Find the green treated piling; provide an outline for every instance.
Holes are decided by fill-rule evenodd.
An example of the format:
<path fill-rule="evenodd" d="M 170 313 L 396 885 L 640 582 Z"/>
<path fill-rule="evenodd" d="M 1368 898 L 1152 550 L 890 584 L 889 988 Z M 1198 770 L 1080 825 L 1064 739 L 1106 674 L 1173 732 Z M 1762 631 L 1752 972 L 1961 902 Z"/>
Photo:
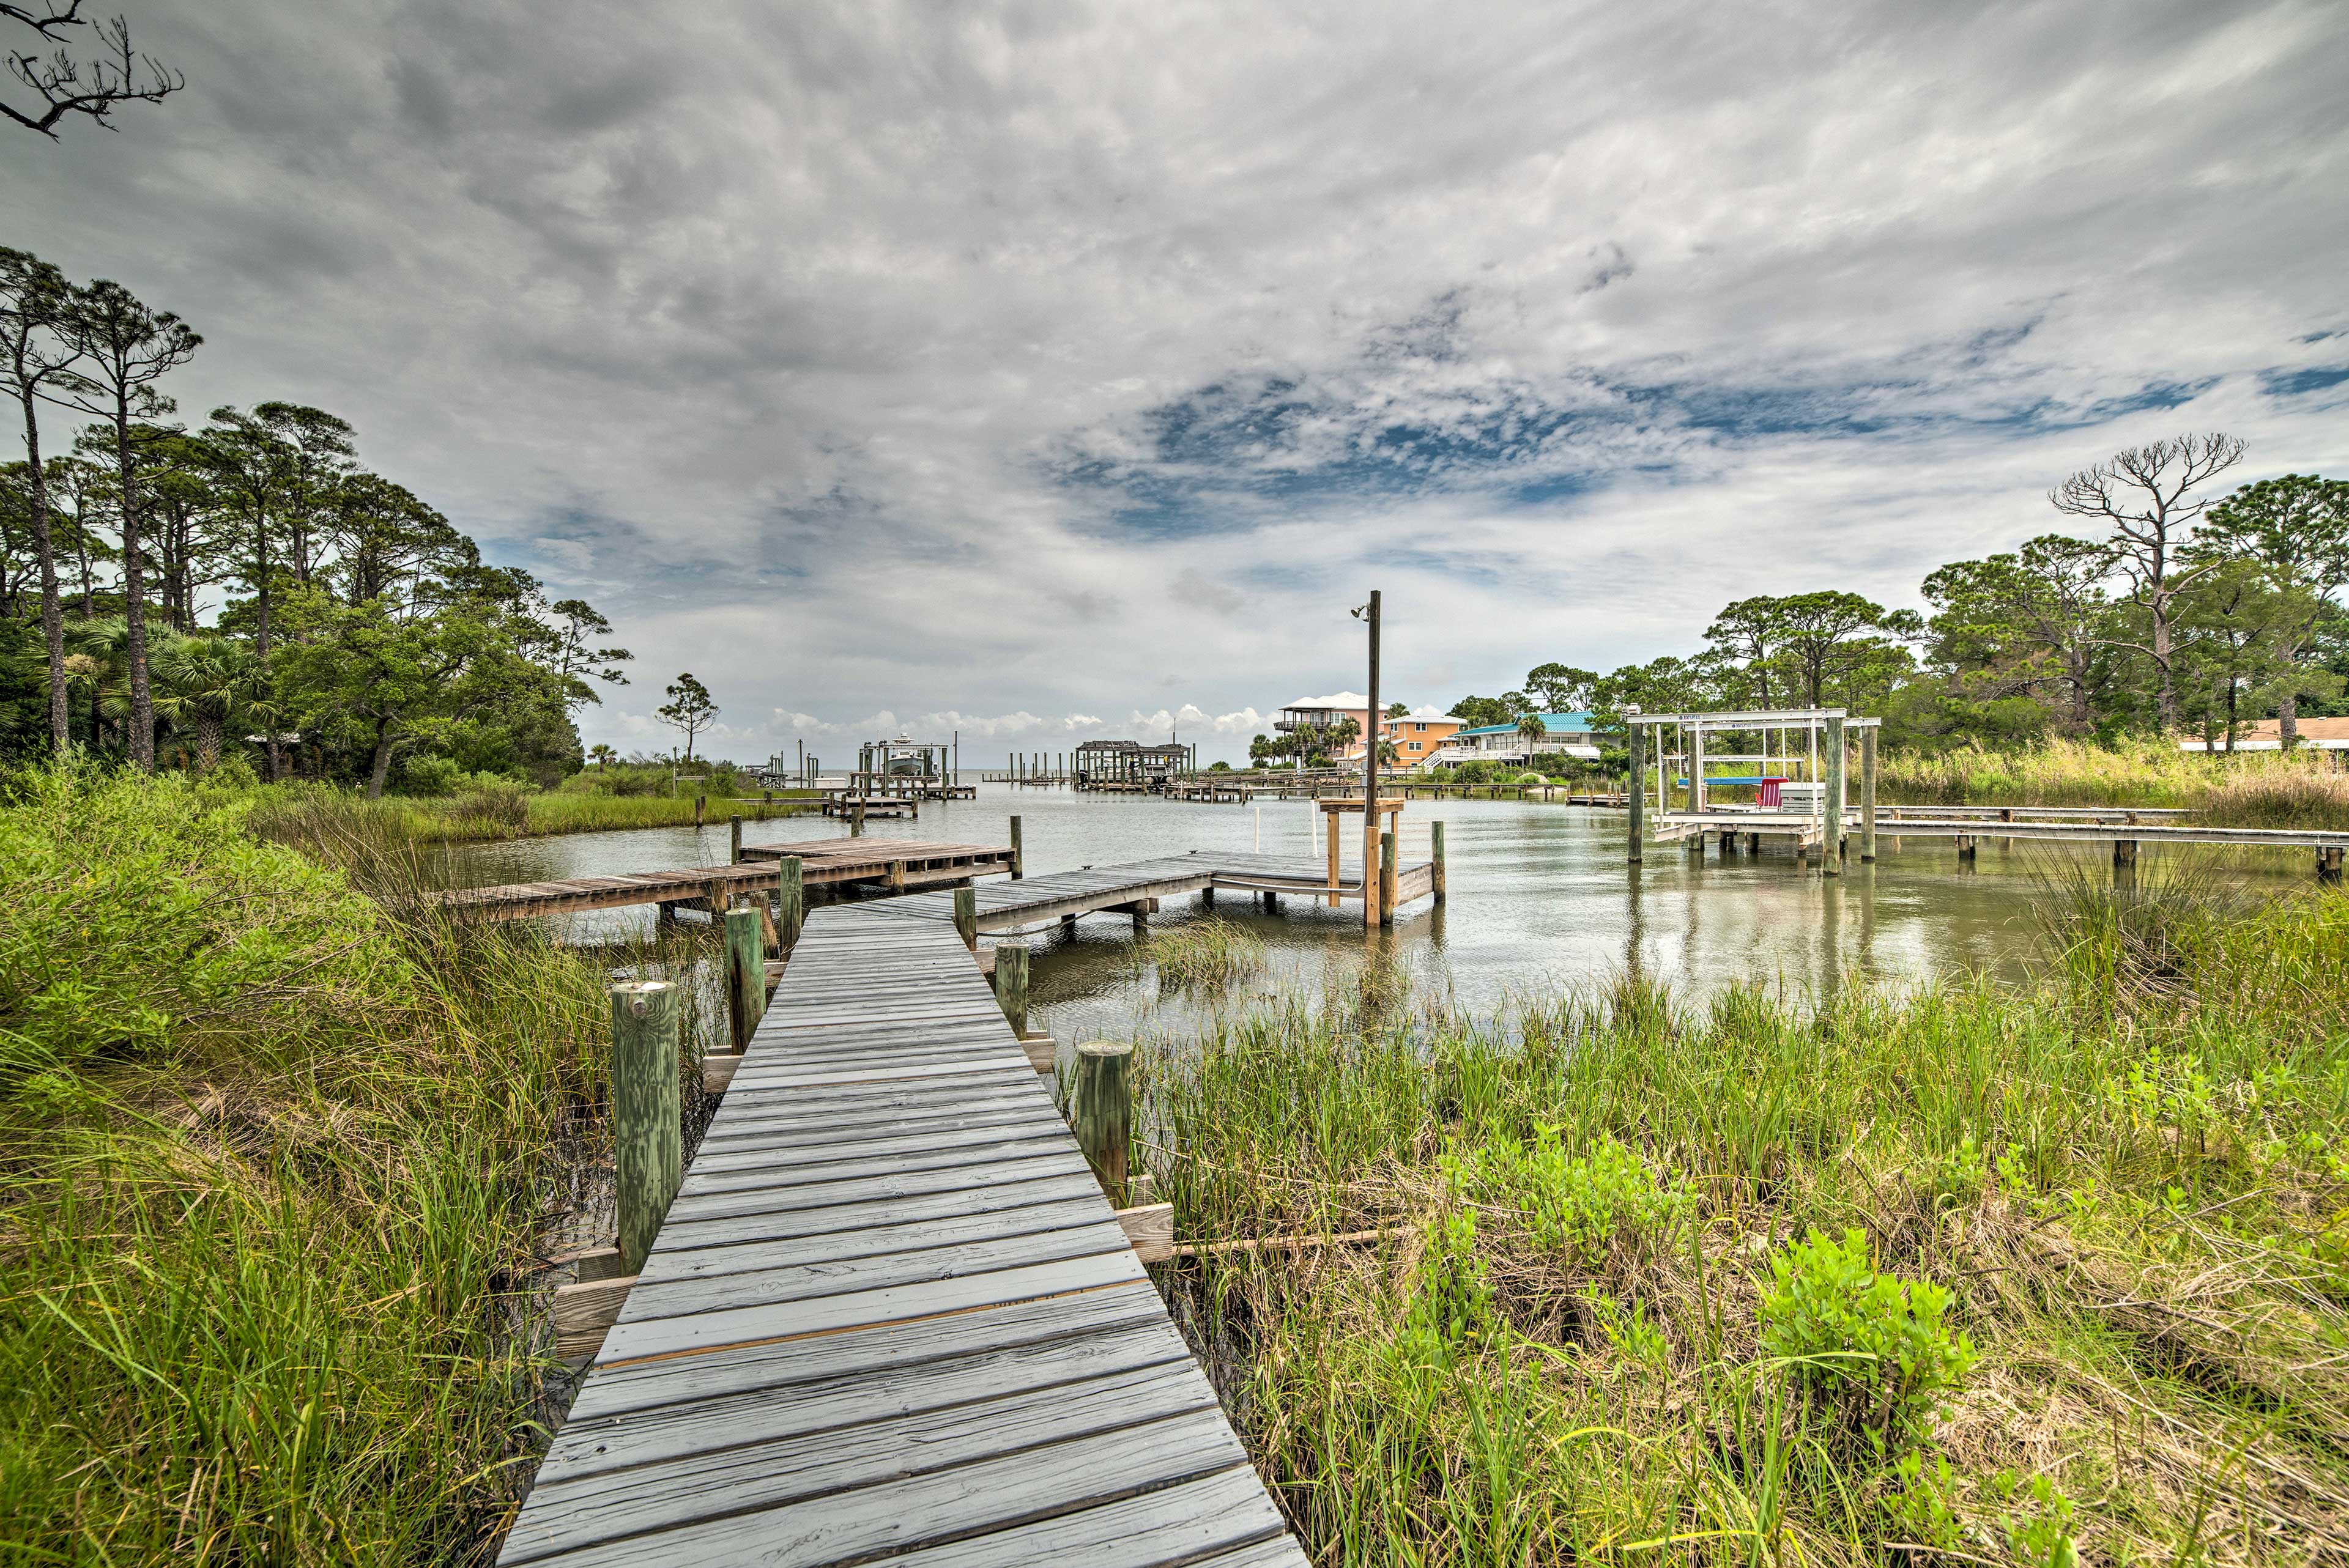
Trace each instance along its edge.
<path fill-rule="evenodd" d="M 617 1245 L 624 1274 L 638 1273 L 679 1183 L 682 1166 L 682 1117 L 678 1055 L 679 1008 L 677 989 L 666 981 L 624 983 L 611 987 L 614 1046 L 612 1069 L 617 1211 Z"/>
<path fill-rule="evenodd" d="M 734 1051 L 745 1049 L 764 1006 L 764 958 L 759 911 L 747 908 L 728 911 L 724 917 L 724 938 L 729 979 L 730 1032 Z"/>
<path fill-rule="evenodd" d="M 1433 903 L 1444 904 L 1447 895 L 1447 876 L 1445 854 L 1444 822 L 1439 819 L 1432 823 L 1432 854 L 1433 872 L 1432 893 Z"/>
<path fill-rule="evenodd" d="M 1028 991 L 1030 950 L 1022 944 L 1000 944 L 994 948 L 994 987 L 999 1002 L 1016 1036 L 1024 1038 L 1028 1033 Z"/>
<path fill-rule="evenodd" d="M 976 952 L 977 936 L 975 892 L 971 888 L 964 887 L 954 890 L 954 918 L 957 930 L 968 947 Z"/>
<path fill-rule="evenodd" d="M 1123 1207 L 1127 1188 L 1131 1113 L 1130 1065 L 1133 1047 L 1126 1043 L 1093 1041 L 1078 1046 L 1073 1125 L 1077 1139 L 1112 1207 Z"/>
<path fill-rule="evenodd" d="M 1843 815 L 1842 801 L 1846 769 L 1844 721 L 1841 717 L 1829 717 L 1825 720 L 1826 733 L 1824 748 L 1826 771 L 1823 790 L 1824 817 L 1821 869 L 1824 875 L 1841 874 Z"/>
<path fill-rule="evenodd" d="M 805 904 L 802 861 L 799 856 L 783 857 L 779 863 L 779 875 L 777 923 L 782 954 L 787 954 L 794 945 L 804 923 Z"/>

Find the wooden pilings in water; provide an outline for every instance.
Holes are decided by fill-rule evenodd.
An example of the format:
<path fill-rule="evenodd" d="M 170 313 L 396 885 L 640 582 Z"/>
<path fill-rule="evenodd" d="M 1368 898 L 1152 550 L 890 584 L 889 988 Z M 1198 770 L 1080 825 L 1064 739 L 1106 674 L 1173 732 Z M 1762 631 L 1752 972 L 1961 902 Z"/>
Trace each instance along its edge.
<path fill-rule="evenodd" d="M 1124 1207 L 1128 1185 L 1128 1159 L 1132 1120 L 1130 1066 L 1133 1047 L 1124 1043 L 1096 1041 L 1078 1045 L 1073 1126 L 1079 1144 L 1113 1207 Z"/>
<path fill-rule="evenodd" d="M 745 1051 L 764 1006 L 764 940 L 761 910 L 739 907 L 723 914 L 724 949 L 728 984 L 730 1036 L 734 1052 Z"/>
<path fill-rule="evenodd" d="M 1009 818 L 1009 843 L 1012 853 L 1010 878 L 1015 881 L 1024 879 L 1024 859 L 1021 816 L 1013 815 Z"/>
<path fill-rule="evenodd" d="M 1822 793 L 1823 826 L 1821 871 L 1823 875 L 1841 875 L 1843 854 L 1843 800 L 1847 766 L 1844 718 L 1839 716 L 1826 718 L 1822 756 L 1825 770 Z"/>
<path fill-rule="evenodd" d="M 1860 738 L 1861 799 L 1860 803 L 1860 859 L 1865 862 L 1873 862 L 1877 857 L 1877 799 L 1878 726 L 1862 727 Z"/>
<path fill-rule="evenodd" d="M 1393 926 L 1398 898 L 1398 854 L 1395 830 L 1389 829 L 1380 833 L 1379 878 L 1379 923 L 1385 926 Z"/>
<path fill-rule="evenodd" d="M 666 981 L 623 983 L 611 987 L 613 1027 L 612 1084 L 620 1274 L 633 1275 L 639 1270 L 680 1182 L 682 1169 L 682 1112 L 678 1068 L 679 1006 L 676 988 Z"/>
<path fill-rule="evenodd" d="M 1629 795 L 1630 827 L 1629 831 L 1629 861 L 1635 865 L 1642 861 L 1646 817 L 1644 785 L 1645 781 L 1645 726 L 1632 725 L 1630 728 L 1630 769 L 1631 786 Z"/>
<path fill-rule="evenodd" d="M 777 892 L 777 913 L 779 956 L 787 955 L 797 941 L 805 920 L 806 906 L 802 860 L 797 856 L 787 856 L 779 861 L 779 884 Z"/>
<path fill-rule="evenodd" d="M 1433 876 L 1432 880 L 1432 897 L 1433 903 L 1440 905 L 1445 902 L 1447 894 L 1447 877 L 1445 853 L 1444 822 L 1438 819 L 1431 823 Z"/>
<path fill-rule="evenodd" d="M 992 950 L 994 957 L 993 983 L 997 998 L 1015 1035 L 1024 1039 L 1028 1034 L 1028 993 L 1030 949 L 1022 944 L 1008 943 L 996 945 Z"/>

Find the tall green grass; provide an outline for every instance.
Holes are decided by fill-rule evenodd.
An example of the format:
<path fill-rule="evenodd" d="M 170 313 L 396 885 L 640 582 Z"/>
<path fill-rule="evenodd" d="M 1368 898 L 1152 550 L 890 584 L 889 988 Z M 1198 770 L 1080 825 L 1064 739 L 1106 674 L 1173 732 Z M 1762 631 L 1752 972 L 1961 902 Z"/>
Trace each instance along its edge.
<path fill-rule="evenodd" d="M 2349 1532 L 2349 900 L 2326 889 L 2251 904 L 2190 873 L 2119 889 L 2088 880 L 2044 889 L 2044 973 L 2028 988 L 1961 982 L 1900 997 L 1854 985 L 1818 1004 L 1750 986 L 1695 1006 L 1632 981 L 1486 1019 L 1296 998 L 1221 1021 L 1195 1054 L 1163 1053 L 1145 1066 L 1142 1150 L 1186 1239 L 1275 1243 L 1186 1264 L 1171 1288 L 1316 1563 L 1498 1563 L 1583 1561 L 1828 1563 L 2306 1561 Z M 1930 1364 L 1948 1385 L 1903 1381 Z"/>
<path fill-rule="evenodd" d="M 2009 751 L 1968 748 L 1942 754 L 1890 752 L 1882 759 L 1878 788 L 1886 800 L 1911 804 L 2083 806 L 2121 805 L 2202 810 L 2214 825 L 2349 827 L 2349 775 L 2337 771 L 2332 753 L 2205 754 L 2152 742 L 2110 748 L 2054 738 L 2044 746 Z"/>
<path fill-rule="evenodd" d="M 187 781 L 68 769 L 9 778 L 0 840 L 13 873 L 0 887 L 0 1542 L 11 1562 L 365 1563 L 486 1562 L 541 1445 L 551 1375 L 539 1257 L 601 1193 L 610 969 L 698 974 L 695 946 L 597 955 L 564 951 L 523 927 L 462 928 L 391 920 L 371 892 L 412 908 L 425 865 L 409 840 L 362 801 L 279 815 L 280 843 L 247 833 L 249 801 L 212 796 Z"/>
<path fill-rule="evenodd" d="M 821 809 L 814 796 L 780 797 L 771 802 L 752 798 L 710 799 L 698 818 L 692 798 L 532 792 L 522 786 L 471 789 L 446 798 L 394 798 L 366 803 L 345 792 L 320 788 L 280 786 L 257 790 L 252 809 L 256 825 L 299 821 L 306 813 L 324 811 L 344 817 L 357 810 L 374 814 L 384 832 L 418 844 L 465 843 L 578 832 L 606 831 L 723 821 L 732 814 L 759 821 L 810 814 Z"/>

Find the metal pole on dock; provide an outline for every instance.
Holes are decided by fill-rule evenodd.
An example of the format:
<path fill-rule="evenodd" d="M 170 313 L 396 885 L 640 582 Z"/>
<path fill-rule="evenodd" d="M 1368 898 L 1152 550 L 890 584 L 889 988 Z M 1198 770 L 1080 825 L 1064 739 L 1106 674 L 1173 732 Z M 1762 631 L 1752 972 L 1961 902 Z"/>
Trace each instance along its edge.
<path fill-rule="evenodd" d="M 1010 879 L 1015 881 L 1024 879 L 1024 859 L 1022 839 L 1022 823 L 1020 815 L 1011 815 L 1009 820 L 1009 842 L 1012 854 Z"/>
<path fill-rule="evenodd" d="M 682 1177 L 682 1112 L 678 1057 L 678 1012 L 676 988 L 667 981 L 621 983 L 611 987 L 614 1047 L 612 1068 L 617 1223 L 616 1243 L 624 1274 L 638 1273 Z"/>
<path fill-rule="evenodd" d="M 1645 827 L 1645 727 L 1635 722 L 1630 726 L 1630 788 L 1629 804 L 1630 818 L 1629 861 L 1635 865 L 1642 861 Z"/>
<path fill-rule="evenodd" d="M 1023 944 L 1009 943 L 997 945 L 993 950 L 995 963 L 993 979 L 997 998 L 1016 1036 L 1024 1039 L 1028 1035 L 1028 991 L 1030 950 Z"/>
<path fill-rule="evenodd" d="M 1871 725 L 1862 729 L 1860 737 L 1861 761 L 1860 859 L 1865 862 L 1873 862 L 1877 857 L 1877 799 L 1878 726 Z"/>
<path fill-rule="evenodd" d="M 1821 792 L 1823 804 L 1822 875 L 1839 875 L 1842 870 L 1842 835 L 1846 764 L 1844 722 L 1842 717 L 1830 717 L 1826 719 L 1826 776 Z"/>
<path fill-rule="evenodd" d="M 1077 1048 L 1074 1124 L 1077 1140 L 1112 1207 L 1123 1207 L 1127 1188 L 1131 1113 L 1130 1064 L 1133 1047 L 1124 1043 L 1096 1041 L 1081 1044 Z"/>
<path fill-rule="evenodd" d="M 727 910 L 722 916 L 729 985 L 730 1035 L 734 1051 L 745 1050 L 762 1010 L 764 996 L 764 954 L 759 911 L 748 908 Z"/>

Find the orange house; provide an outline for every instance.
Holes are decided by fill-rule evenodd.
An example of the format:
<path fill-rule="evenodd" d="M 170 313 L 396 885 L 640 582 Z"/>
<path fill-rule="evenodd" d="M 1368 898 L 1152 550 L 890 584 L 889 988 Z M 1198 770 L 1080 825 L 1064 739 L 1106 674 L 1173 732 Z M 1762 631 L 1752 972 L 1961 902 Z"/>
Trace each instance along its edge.
<path fill-rule="evenodd" d="M 1426 764 L 1463 727 L 1464 720 L 1448 716 L 1413 716 L 1384 718 L 1381 722 L 1381 736 L 1393 746 L 1396 761 L 1392 765 L 1412 769 Z M 1345 759 L 1359 763 L 1363 756 L 1363 748 L 1359 743 L 1350 748 Z"/>

